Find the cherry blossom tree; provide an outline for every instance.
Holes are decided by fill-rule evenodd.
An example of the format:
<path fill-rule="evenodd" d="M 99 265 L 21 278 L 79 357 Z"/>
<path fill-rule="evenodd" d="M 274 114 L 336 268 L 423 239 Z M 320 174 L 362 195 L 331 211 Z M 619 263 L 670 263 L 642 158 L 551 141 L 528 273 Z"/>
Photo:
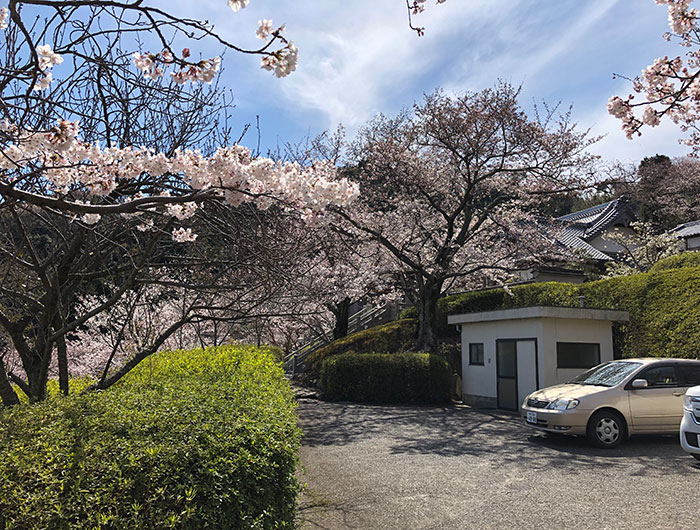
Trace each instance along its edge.
<path fill-rule="evenodd" d="M 642 134 L 643 127 L 655 127 L 666 117 L 679 126 L 682 132 L 688 133 L 678 141 L 689 146 L 694 156 L 700 152 L 700 130 L 696 124 L 700 115 L 700 29 L 698 25 L 698 10 L 692 7 L 693 0 L 655 0 L 656 4 L 667 6 L 670 31 L 664 34 L 665 40 L 677 40 L 679 45 L 687 49 L 684 55 L 659 57 L 637 77 L 633 79 L 633 93 L 624 98 L 615 96 L 610 99 L 607 106 L 609 113 L 622 121 L 622 128 L 629 139 Z M 635 101 L 635 95 L 643 96 L 641 101 Z"/>
<path fill-rule="evenodd" d="M 700 162 L 693 157 L 684 157 L 673 159 L 663 155 L 644 158 L 637 168 L 625 168 L 616 186 L 617 192 L 627 194 L 637 206 L 640 220 L 653 224 L 657 231 L 671 230 L 679 224 L 700 219 Z"/>
<path fill-rule="evenodd" d="M 0 133 L 0 194 L 6 198 L 82 215 L 86 222 L 96 223 L 101 215 L 112 213 L 136 213 L 150 206 L 198 202 L 215 196 L 236 205 L 250 200 L 265 208 L 275 199 L 316 210 L 337 199 L 353 196 L 352 186 L 331 177 L 335 169 L 323 164 L 302 167 L 251 156 L 249 150 L 239 145 L 221 146 L 207 156 L 197 149 L 156 151 L 154 146 L 123 142 L 102 145 L 95 142 L 108 135 L 115 121 L 129 120 L 122 103 L 125 95 L 140 94 L 155 83 L 171 93 L 186 83 L 213 83 L 221 61 L 219 57 L 195 59 L 190 49 L 174 50 L 171 43 L 185 38 L 194 42 L 207 38 L 234 52 L 262 55 L 263 66 L 284 77 L 294 70 L 297 59 L 296 46 L 283 35 L 284 27 L 274 28 L 269 20 L 261 21 L 257 34 L 265 42 L 253 51 L 234 45 L 215 33 L 208 23 L 183 18 L 139 2 L 130 3 L 83 0 L 64 2 L 36 0 L 11 2 L 5 13 L 0 51 L 8 58 L 0 69 L 1 109 L 4 120 Z M 138 50 L 131 53 L 120 48 L 123 37 L 132 36 L 131 45 L 150 43 L 161 51 Z M 245 6 L 244 1 L 228 3 L 235 12 Z M 86 137 L 81 137 L 81 125 L 89 126 Z M 162 78 L 168 70 L 171 78 L 168 84 Z M 182 240 L 192 236 L 180 232 L 176 235 Z M 45 18 L 33 18 L 37 12 Z"/>
<path fill-rule="evenodd" d="M 558 116 L 553 109 L 531 120 L 517 103 L 518 90 L 503 82 L 494 88 L 452 97 L 438 91 L 396 118 L 378 117 L 365 128 L 351 150 L 354 174 L 361 186 L 360 203 L 352 208 L 333 208 L 348 229 L 370 236 L 390 253 L 406 283 L 407 294 L 415 300 L 419 316 L 418 349 L 437 350 L 437 300 L 445 290 L 458 284 L 464 286 L 486 275 L 494 277 L 507 273 L 524 259 L 541 257 L 543 250 L 552 247 L 552 232 L 539 230 L 537 205 L 547 194 L 580 186 L 594 158 L 584 152 L 590 141 L 570 123 L 567 114 Z"/>
<path fill-rule="evenodd" d="M 647 272 L 657 261 L 680 252 L 678 238 L 668 232 L 659 232 L 650 222 L 634 222 L 629 225 L 635 230 L 633 234 L 615 229 L 607 231 L 606 239 L 617 244 L 622 249 L 615 260 L 606 264 L 606 277 L 624 276 L 642 272 Z"/>
<path fill-rule="evenodd" d="M 48 373 L 54 359 L 62 392 L 67 392 L 71 338 L 93 322 L 99 327 L 102 312 L 138 316 L 142 307 L 158 310 L 159 300 L 146 285 L 186 290 L 181 299 L 194 300 L 180 316 L 142 345 L 125 332 L 138 347 L 122 366 L 107 367 L 97 387 L 108 386 L 185 325 L 232 319 L 232 315 L 248 315 L 266 299 L 264 264 L 253 261 L 213 259 L 188 256 L 189 249 L 212 248 L 205 241 L 217 226 L 219 242 L 232 233 L 247 233 L 252 215 L 227 218 L 244 226 L 206 221 L 210 211 L 241 211 L 250 206 L 266 219 L 291 210 L 311 219 L 331 203 L 347 203 L 358 193 L 354 184 L 336 177 L 335 167 L 326 163 L 287 163 L 259 157 L 234 142 L 225 120 L 229 104 L 215 82 L 222 61 L 217 57 L 202 57 L 187 47 L 175 50 L 174 42 L 210 40 L 231 51 L 261 56 L 261 66 L 281 78 L 296 69 L 298 49 L 268 20 L 261 21 L 256 35 L 264 41 L 258 49 L 247 50 L 227 41 L 207 23 L 189 19 L 138 2 L 13 0 L 0 13 L 0 53 L 5 58 L 0 67 L 0 214 L 3 218 L 0 325 L 24 373 L 0 369 L 4 404 L 16 403 L 8 377 L 35 402 L 44 398 Z M 248 2 L 230 0 L 230 7 L 236 12 Z M 257 281 L 251 271 L 261 271 Z"/>
<path fill-rule="evenodd" d="M 357 185 L 338 176 L 333 162 L 312 160 L 302 163 L 256 156 L 237 142 L 226 122 L 230 101 L 217 85 L 222 56 L 202 56 L 194 46 L 207 39 L 224 50 L 258 57 L 262 68 L 281 78 L 295 71 L 300 52 L 281 26 L 268 19 L 260 20 L 255 34 L 263 43 L 249 50 L 232 42 L 207 22 L 180 17 L 173 11 L 143 3 L 99 0 L 11 0 L 0 12 L 0 151 L 0 214 L 4 220 L 0 253 L 0 330 L 16 361 L 10 369 L 0 358 L 0 394 L 5 405 L 18 402 L 9 379 L 35 402 L 44 398 L 48 373 L 55 368 L 62 392 L 67 393 L 69 372 L 81 363 L 71 353 L 102 336 L 107 347 L 87 365 L 102 367 L 96 389 L 111 385 L 142 359 L 187 329 L 196 329 L 204 337 L 203 327 L 287 317 L 273 300 L 291 279 L 279 270 L 286 260 L 268 255 L 269 247 L 260 246 L 243 261 L 217 255 L 206 241 L 267 228 L 251 221 L 250 208 L 267 221 L 290 214 L 303 221 L 318 222 L 329 205 L 348 207 L 358 194 Z M 234 14 L 249 5 L 248 0 L 227 0 Z M 224 226 L 229 212 L 249 212 L 232 220 L 245 224 Z M 410 16 L 419 14 L 423 0 L 407 4 Z M 271 241 L 250 236 L 249 241 Z"/>

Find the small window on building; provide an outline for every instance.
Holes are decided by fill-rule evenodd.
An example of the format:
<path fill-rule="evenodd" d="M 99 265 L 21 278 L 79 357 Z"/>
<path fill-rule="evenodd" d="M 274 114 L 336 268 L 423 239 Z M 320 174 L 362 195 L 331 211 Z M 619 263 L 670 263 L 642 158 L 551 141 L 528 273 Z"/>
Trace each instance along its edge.
<path fill-rule="evenodd" d="M 600 364 L 600 344 L 596 343 L 581 343 L 557 342 L 557 368 L 564 369 L 587 369 Z"/>
<path fill-rule="evenodd" d="M 470 365 L 484 365 L 484 354 L 483 343 L 469 343 L 469 353 Z"/>

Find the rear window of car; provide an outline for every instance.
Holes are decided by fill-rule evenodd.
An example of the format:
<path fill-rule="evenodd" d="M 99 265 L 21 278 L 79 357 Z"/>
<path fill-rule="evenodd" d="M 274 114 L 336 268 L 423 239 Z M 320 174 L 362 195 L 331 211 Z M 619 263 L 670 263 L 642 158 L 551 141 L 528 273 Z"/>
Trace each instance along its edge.
<path fill-rule="evenodd" d="M 685 386 L 696 386 L 700 385 L 700 363 L 679 363 L 677 366 L 681 379 L 681 383 Z"/>

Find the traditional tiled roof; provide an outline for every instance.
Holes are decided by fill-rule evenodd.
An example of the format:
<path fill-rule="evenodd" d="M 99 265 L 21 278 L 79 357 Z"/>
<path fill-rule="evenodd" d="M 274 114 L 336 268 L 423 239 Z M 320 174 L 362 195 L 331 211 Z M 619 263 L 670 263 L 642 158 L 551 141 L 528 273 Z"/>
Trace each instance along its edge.
<path fill-rule="evenodd" d="M 623 196 L 617 199 L 557 218 L 558 223 L 565 226 L 557 236 L 558 241 L 568 248 L 581 251 L 589 258 L 600 260 L 611 260 L 610 256 L 589 244 L 589 241 L 602 234 L 607 230 L 618 224 L 627 224 L 635 218 L 627 198 Z"/>
<path fill-rule="evenodd" d="M 672 230 L 675 235 L 680 238 L 686 238 L 700 235 L 700 220 L 697 220 L 679 225 Z"/>

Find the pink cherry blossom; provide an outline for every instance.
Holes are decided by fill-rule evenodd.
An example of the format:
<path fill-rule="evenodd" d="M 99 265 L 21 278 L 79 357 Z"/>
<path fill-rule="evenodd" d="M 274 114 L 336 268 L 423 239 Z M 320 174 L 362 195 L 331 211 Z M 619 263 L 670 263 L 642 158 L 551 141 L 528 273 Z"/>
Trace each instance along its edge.
<path fill-rule="evenodd" d="M 248 5 L 249 1 L 250 0 L 228 0 L 228 4 L 231 9 L 235 12 L 239 11 L 239 10 L 244 8 Z"/>
<path fill-rule="evenodd" d="M 267 39 L 271 33 L 273 29 L 272 22 L 271 20 L 260 20 L 256 34 L 257 37 L 263 40 Z"/>
<path fill-rule="evenodd" d="M 173 240 L 180 243 L 189 242 L 194 242 L 198 235 L 193 233 L 191 228 L 181 228 L 173 229 L 172 236 Z"/>
<path fill-rule="evenodd" d="M 646 126 L 655 127 L 665 117 L 678 124 L 682 132 L 689 132 L 688 136 L 678 141 L 691 147 L 694 155 L 700 154 L 700 132 L 696 125 L 700 117 L 700 30 L 698 24 L 698 10 L 691 7 L 693 0 L 654 0 L 657 4 L 667 6 L 670 32 L 663 35 L 666 40 L 676 38 L 681 46 L 688 49 L 684 57 L 660 57 L 642 71 L 641 75 L 633 80 L 633 92 L 643 96 L 644 101 L 634 102 L 634 94 L 629 94 L 627 98 L 613 97 L 608 104 L 608 112 L 622 121 L 622 128 L 628 138 L 641 135 L 641 129 Z M 638 108 L 642 110 L 641 117 L 634 113 Z"/>

